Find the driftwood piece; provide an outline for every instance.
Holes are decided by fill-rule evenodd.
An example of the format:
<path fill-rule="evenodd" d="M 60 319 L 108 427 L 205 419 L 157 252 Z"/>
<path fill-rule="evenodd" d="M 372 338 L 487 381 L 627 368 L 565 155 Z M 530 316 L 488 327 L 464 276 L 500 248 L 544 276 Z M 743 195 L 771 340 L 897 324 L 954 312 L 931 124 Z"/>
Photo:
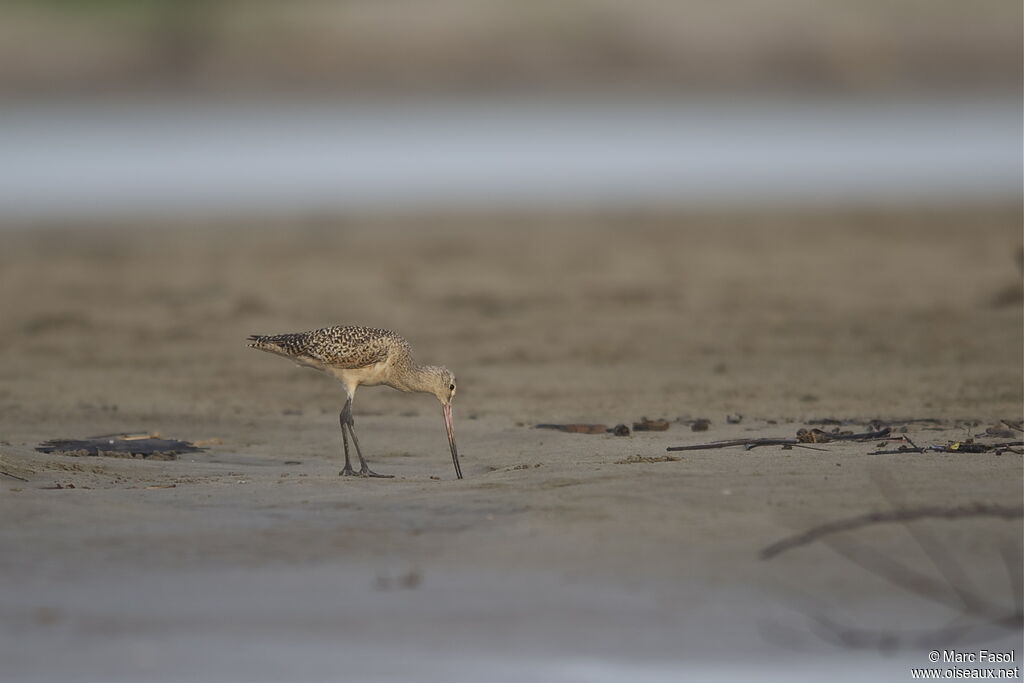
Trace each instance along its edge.
<path fill-rule="evenodd" d="M 91 439 L 61 439 L 48 441 L 39 445 L 35 450 L 44 453 L 57 453 L 71 455 L 150 458 L 155 459 L 176 459 L 178 454 L 198 452 L 204 450 L 186 441 L 158 438 L 95 438 Z"/>

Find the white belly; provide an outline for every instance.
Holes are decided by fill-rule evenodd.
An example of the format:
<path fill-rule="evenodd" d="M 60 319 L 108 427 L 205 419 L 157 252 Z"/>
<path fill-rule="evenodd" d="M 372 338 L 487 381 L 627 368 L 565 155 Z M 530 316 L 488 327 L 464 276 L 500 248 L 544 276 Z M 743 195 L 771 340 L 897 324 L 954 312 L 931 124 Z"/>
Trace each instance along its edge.
<path fill-rule="evenodd" d="M 387 362 L 383 362 L 361 368 L 349 369 L 331 369 L 329 372 L 339 379 L 346 387 L 350 394 L 354 392 L 356 387 L 361 384 L 371 386 L 385 383 L 389 375 Z"/>

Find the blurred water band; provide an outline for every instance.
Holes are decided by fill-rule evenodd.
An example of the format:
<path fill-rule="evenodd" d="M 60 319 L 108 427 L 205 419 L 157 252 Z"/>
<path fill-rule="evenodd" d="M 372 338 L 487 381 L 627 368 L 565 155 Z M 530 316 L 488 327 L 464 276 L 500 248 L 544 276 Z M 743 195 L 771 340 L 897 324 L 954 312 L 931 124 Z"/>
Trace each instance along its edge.
<path fill-rule="evenodd" d="M 1006 98 L 881 101 L 838 99 L 768 100 L 732 99 L 619 99 L 606 97 L 569 100 L 442 100 L 217 104 L 193 101 L 58 103 L 4 107 L 0 136 L 0 220 L 90 219 L 114 216 L 275 213 L 280 214 L 434 208 L 506 209 L 679 208 L 777 205 L 818 207 L 1019 202 L 1021 187 L 1020 101 Z"/>

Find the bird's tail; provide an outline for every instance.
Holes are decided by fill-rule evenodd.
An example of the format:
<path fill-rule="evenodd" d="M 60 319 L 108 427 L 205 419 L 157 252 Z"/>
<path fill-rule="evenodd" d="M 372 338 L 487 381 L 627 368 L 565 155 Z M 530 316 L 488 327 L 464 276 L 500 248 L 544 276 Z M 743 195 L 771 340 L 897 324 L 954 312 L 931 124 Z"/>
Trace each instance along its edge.
<path fill-rule="evenodd" d="M 290 333 L 275 335 L 252 335 L 248 336 L 248 347 L 294 359 L 306 355 L 307 349 L 307 336 L 303 334 Z"/>
<path fill-rule="evenodd" d="M 255 349 L 275 353 L 280 353 L 282 349 L 279 344 L 275 342 L 275 337 L 263 335 L 249 335 L 247 347 Z"/>

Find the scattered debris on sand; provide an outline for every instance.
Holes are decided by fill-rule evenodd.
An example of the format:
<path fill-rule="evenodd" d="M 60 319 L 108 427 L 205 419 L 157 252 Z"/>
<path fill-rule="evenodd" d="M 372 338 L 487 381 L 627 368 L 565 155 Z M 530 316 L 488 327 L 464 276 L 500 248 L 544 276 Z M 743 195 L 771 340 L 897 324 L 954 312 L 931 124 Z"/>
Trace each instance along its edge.
<path fill-rule="evenodd" d="M 763 438 L 726 440 L 694 445 L 667 447 L 668 451 L 682 451 L 712 449 L 736 446 L 743 446 L 747 451 L 759 446 L 767 446 L 776 445 L 786 447 L 805 447 L 809 443 L 827 443 L 832 441 L 845 440 L 863 441 L 889 437 L 891 430 L 888 426 L 879 430 L 860 433 L 844 432 L 836 431 L 829 433 L 816 428 L 811 430 L 803 429 L 798 430 L 796 438 Z"/>
<path fill-rule="evenodd" d="M 571 433 L 594 434 L 601 434 L 608 433 L 609 429 L 606 425 L 600 424 L 592 424 L 574 423 L 572 424 L 539 424 L 534 427 L 538 429 L 552 429 Z"/>
<path fill-rule="evenodd" d="M 704 417 L 698 417 L 694 418 L 689 415 L 683 415 L 675 419 L 675 422 L 690 427 L 691 431 L 707 431 L 713 422 L 708 418 Z"/>
<path fill-rule="evenodd" d="M 670 425 L 668 420 L 663 419 L 651 420 L 644 416 L 641 421 L 633 423 L 633 431 L 664 431 L 668 430 Z"/>
<path fill-rule="evenodd" d="M 991 452 L 998 455 L 1008 452 L 1019 454 L 1024 454 L 1024 441 L 1017 441 L 988 444 L 977 442 L 973 439 L 967 439 L 960 441 L 948 441 L 943 445 L 931 445 L 923 448 L 916 445 L 906 437 L 899 439 L 905 443 L 895 449 L 883 449 L 887 442 L 879 443 L 878 449 L 869 453 L 871 455 L 885 455 L 911 453 L 923 453 L 927 452 L 960 454 L 967 453 L 986 453 Z"/>
<path fill-rule="evenodd" d="M 798 429 L 795 438 L 759 438 L 724 440 L 692 445 L 667 447 L 667 451 L 691 451 L 742 446 L 746 451 L 761 446 L 779 446 L 785 449 L 796 447 L 827 451 L 807 444 L 823 444 L 839 441 L 855 441 L 860 442 L 881 440 L 870 455 L 886 455 L 912 453 L 992 453 L 999 455 L 1005 452 L 1024 454 L 1024 441 L 1015 440 L 992 443 L 984 443 L 972 438 L 949 440 L 943 444 L 922 447 L 913 442 L 907 434 L 907 424 L 914 422 L 939 425 L 938 421 L 929 420 L 912 420 L 897 428 L 875 421 L 869 422 L 868 431 L 858 432 L 843 430 L 837 425 L 830 432 L 816 427 Z M 1018 425 L 1011 421 L 1002 420 L 1000 425 L 989 427 L 979 436 L 1004 439 L 1017 437 Z M 810 421 L 809 424 L 824 424 L 842 425 L 855 423 L 829 419 Z M 885 448 L 892 442 L 900 442 L 899 448 Z M 981 426 L 976 422 L 964 422 L 973 427 Z"/>
<path fill-rule="evenodd" d="M 649 456 L 633 455 L 621 460 L 614 461 L 614 464 L 628 464 L 647 463 L 670 462 L 680 461 L 682 457 L 668 455 L 662 456 Z"/>
<path fill-rule="evenodd" d="M 619 424 L 614 427 L 610 428 L 605 425 L 601 424 L 571 423 L 572 424 L 537 424 L 534 428 L 541 429 L 552 429 L 565 432 L 587 434 L 605 434 L 609 433 L 615 436 L 629 436 L 630 432 L 629 427 L 624 424 Z"/>
<path fill-rule="evenodd" d="M 531 464 L 522 463 L 516 465 L 504 468 L 502 471 L 514 471 L 532 469 L 541 467 L 543 463 L 539 463 Z M 496 470 L 498 468 L 492 468 L 492 471 Z"/>
<path fill-rule="evenodd" d="M 797 440 L 802 443 L 827 443 L 832 441 L 847 440 L 862 441 L 889 437 L 892 428 L 879 425 L 872 425 L 872 429 L 868 432 L 856 433 L 849 431 L 840 431 L 838 427 L 829 432 L 814 428 L 809 430 L 801 428 L 797 432 Z"/>

